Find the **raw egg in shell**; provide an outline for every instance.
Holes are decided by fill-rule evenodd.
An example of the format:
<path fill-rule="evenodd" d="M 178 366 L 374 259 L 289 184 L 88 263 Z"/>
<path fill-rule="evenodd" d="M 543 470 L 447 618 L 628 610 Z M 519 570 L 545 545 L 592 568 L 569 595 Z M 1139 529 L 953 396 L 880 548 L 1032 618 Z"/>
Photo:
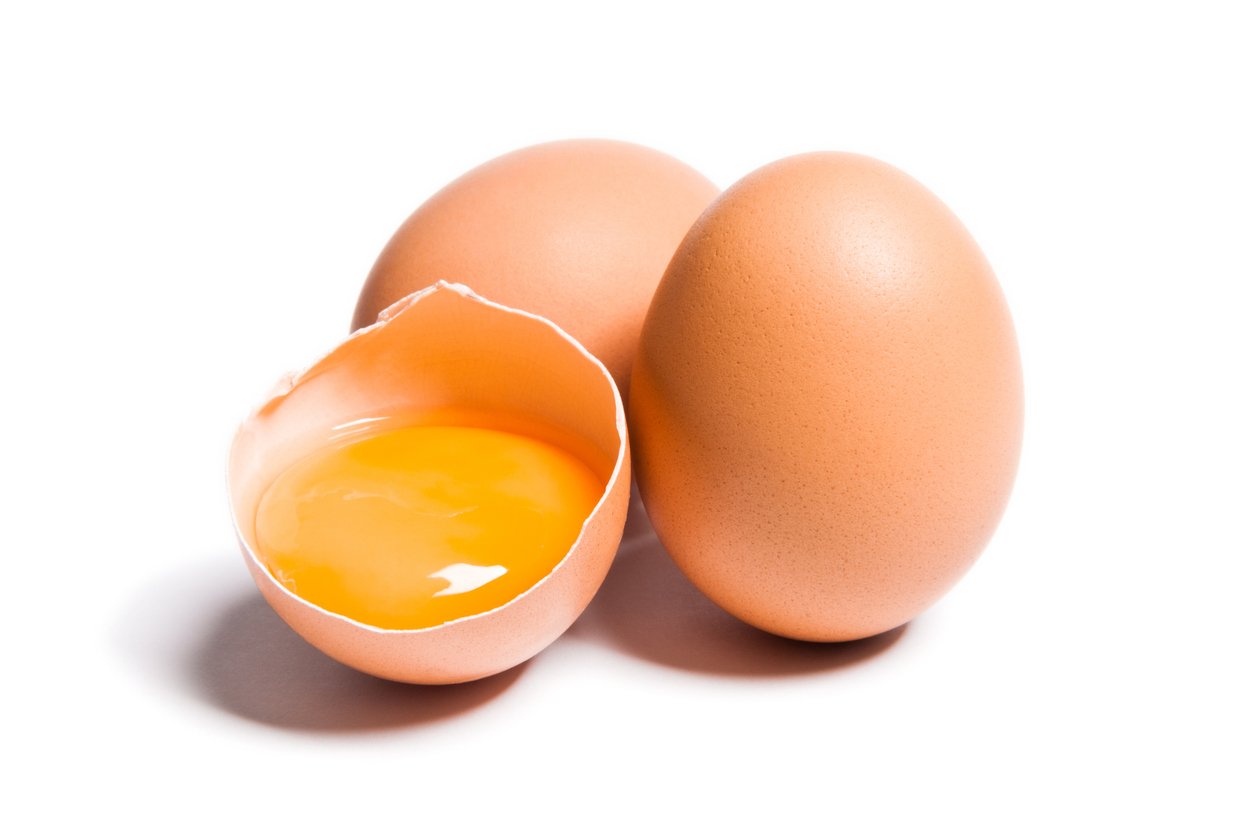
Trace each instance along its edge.
<path fill-rule="evenodd" d="M 264 597 L 293 629 L 326 654 L 365 672 L 399 681 L 436 684 L 473 680 L 505 670 L 534 656 L 567 629 L 591 600 L 614 558 L 626 515 L 630 482 L 626 423 L 618 388 L 603 364 L 558 326 L 539 316 L 488 301 L 463 286 L 441 282 L 404 297 L 305 371 L 290 378 L 242 423 L 228 461 L 230 503 L 246 563 Z"/>

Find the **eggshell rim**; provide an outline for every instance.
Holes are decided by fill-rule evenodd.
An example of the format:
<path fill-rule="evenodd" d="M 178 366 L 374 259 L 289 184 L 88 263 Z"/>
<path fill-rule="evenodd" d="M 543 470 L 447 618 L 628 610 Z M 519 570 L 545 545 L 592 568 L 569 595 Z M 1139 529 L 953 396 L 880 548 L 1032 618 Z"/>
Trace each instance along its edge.
<path fill-rule="evenodd" d="M 323 614 L 343 621 L 352 626 L 380 634 L 403 634 L 431 632 L 484 617 L 506 609 L 542 586 L 567 562 L 582 543 L 591 520 L 601 512 L 619 479 L 627 458 L 628 442 L 627 422 L 621 394 L 605 365 L 576 339 L 551 320 L 537 314 L 498 303 L 479 295 L 466 284 L 439 280 L 400 299 L 382 310 L 376 321 L 353 332 L 300 371 L 284 375 L 267 396 L 238 425 L 228 452 L 227 490 L 229 510 L 237 540 L 242 550 L 274 587 L 300 604 Z M 583 521 L 577 536 L 568 550 L 549 572 L 528 588 L 497 607 L 430 626 L 414 629 L 390 629 L 369 624 L 324 608 L 301 597 L 277 581 L 248 544 L 231 500 L 232 484 L 230 469 L 230 452 L 247 425 L 275 402 L 284 398 L 300 384 L 308 373 L 333 354 L 370 332 L 382 328 L 398 315 L 426 298 L 439 292 L 452 292 L 468 300 L 505 313 L 523 316 L 544 324 L 573 347 L 597 368 L 614 396 L 616 428 L 619 444 L 614 467 L 606 478 L 602 495 Z"/>

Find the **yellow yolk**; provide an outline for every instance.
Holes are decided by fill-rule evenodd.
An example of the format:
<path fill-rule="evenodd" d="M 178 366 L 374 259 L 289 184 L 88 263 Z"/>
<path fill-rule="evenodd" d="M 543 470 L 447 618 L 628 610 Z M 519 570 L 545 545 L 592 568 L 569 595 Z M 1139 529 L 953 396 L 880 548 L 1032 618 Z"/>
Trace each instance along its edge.
<path fill-rule="evenodd" d="M 300 597 L 323 608 L 367 624 L 390 629 L 420 629 L 503 606 L 548 574 L 570 549 L 602 493 L 604 484 L 582 460 L 557 446 L 519 434 L 487 428 L 426 425 L 390 429 L 319 450 L 283 472 L 265 492 L 257 510 L 255 529 L 260 559 L 278 581 Z"/>

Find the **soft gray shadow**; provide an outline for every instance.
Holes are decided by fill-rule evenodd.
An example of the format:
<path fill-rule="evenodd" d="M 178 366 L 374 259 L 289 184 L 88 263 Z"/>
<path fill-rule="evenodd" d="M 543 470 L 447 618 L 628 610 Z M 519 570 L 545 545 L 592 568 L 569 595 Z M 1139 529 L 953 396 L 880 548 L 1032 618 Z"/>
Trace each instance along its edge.
<path fill-rule="evenodd" d="M 524 665 L 486 679 L 457 685 L 431 686 L 400 684 L 366 675 L 334 661 L 305 642 L 278 617 L 253 586 L 238 558 L 223 557 L 222 566 L 237 570 L 231 581 L 217 568 L 174 576 L 129 607 L 118 630 L 118 643 L 124 654 L 155 678 L 165 680 L 207 704 L 252 721 L 284 729 L 328 733 L 364 732 L 439 722 L 466 713 L 498 696 L 518 678 Z"/>
<path fill-rule="evenodd" d="M 888 649 L 904 635 L 907 625 L 862 640 L 839 643 L 814 643 L 782 638 L 754 628 L 723 611 L 696 589 L 673 563 L 654 532 L 639 499 L 634 495 L 623 540 L 609 575 L 590 606 L 569 633 L 572 637 L 606 644 L 644 660 L 694 672 L 730 676 L 765 677 L 818 673 L 856 665 Z"/>
<path fill-rule="evenodd" d="M 456 685 L 427 686 L 404 684 L 379 679 L 349 668 L 321 653 L 293 632 L 258 594 L 252 594 L 224 611 L 217 625 L 189 661 L 198 691 L 209 701 L 237 715 L 266 724 L 297 729 L 337 732 L 380 729 L 434 722 L 464 713 L 497 696 L 519 676 L 523 665 L 487 679 Z"/>

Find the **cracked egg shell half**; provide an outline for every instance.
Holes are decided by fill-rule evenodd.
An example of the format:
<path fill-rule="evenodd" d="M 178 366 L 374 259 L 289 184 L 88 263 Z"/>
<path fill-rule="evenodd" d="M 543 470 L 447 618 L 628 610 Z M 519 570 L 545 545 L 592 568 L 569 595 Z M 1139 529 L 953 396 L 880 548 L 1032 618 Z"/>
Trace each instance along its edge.
<path fill-rule="evenodd" d="M 437 684 L 464 682 L 495 674 L 526 661 L 558 638 L 586 608 L 609 570 L 624 527 L 630 488 L 627 430 L 619 391 L 605 367 L 574 339 L 549 320 L 484 299 L 465 286 L 440 282 L 407 296 L 382 312 L 375 323 L 357 331 L 308 369 L 289 378 L 241 424 L 231 447 L 228 471 L 230 508 L 246 563 L 264 598 L 299 635 L 332 658 L 371 675 L 403 682 Z M 396 415 L 437 415 L 446 413 L 508 415 L 514 428 L 543 439 L 549 432 L 586 463 L 605 487 L 566 555 L 541 579 L 502 605 L 424 628 L 394 629 L 370 625 L 310 603 L 275 578 L 261 557 L 255 521 L 264 495 L 280 475 L 327 444 L 342 428 Z"/>
<path fill-rule="evenodd" d="M 886 163 L 854 154 L 824 152 L 787 158 L 759 169 L 732 186 L 701 216 L 678 248 L 647 314 L 635 367 L 629 404 L 637 478 L 643 502 L 664 546 L 695 585 L 725 610 L 768 632 L 811 641 L 844 641 L 871 636 L 905 624 L 943 595 L 973 564 L 996 528 L 1012 488 L 1022 437 L 1022 375 L 1013 324 L 1001 288 L 980 249 L 956 216 L 920 183 Z"/>

